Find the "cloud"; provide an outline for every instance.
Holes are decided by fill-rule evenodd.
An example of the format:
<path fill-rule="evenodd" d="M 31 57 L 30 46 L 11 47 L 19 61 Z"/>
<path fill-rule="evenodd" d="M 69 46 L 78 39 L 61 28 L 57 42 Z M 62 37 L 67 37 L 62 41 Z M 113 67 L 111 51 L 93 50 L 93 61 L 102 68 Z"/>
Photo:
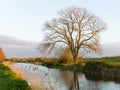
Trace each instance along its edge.
<path fill-rule="evenodd" d="M 40 55 L 40 54 L 37 49 L 38 43 L 26 41 L 17 39 L 17 38 L 12 37 L 8 36 L 0 35 L 0 46 L 3 50 L 7 58 L 18 57 L 19 58 L 32 57 L 36 57 Z"/>
<path fill-rule="evenodd" d="M 120 42 L 116 42 L 118 43 L 111 43 L 102 45 L 103 52 L 103 56 L 120 56 Z"/>
<path fill-rule="evenodd" d="M 12 45 L 16 46 L 14 45 L 19 46 L 31 45 L 35 45 L 36 43 L 35 42 L 31 42 L 17 39 L 18 38 L 8 36 L 0 35 L 0 45 Z"/>
<path fill-rule="evenodd" d="M 38 43 L 27 41 L 16 39 L 18 38 L 8 36 L 0 35 L 0 46 L 3 50 L 7 58 L 18 57 L 18 58 L 33 57 L 39 57 L 40 55 L 40 53 L 37 48 L 38 47 Z M 102 46 L 102 51 L 103 49 L 102 55 L 98 55 L 95 53 L 89 54 L 85 56 L 90 57 L 88 56 L 92 57 L 107 56 L 117 56 L 119 55 L 120 57 L 120 42 L 116 43 L 112 43 L 104 44 Z"/>
<path fill-rule="evenodd" d="M 118 43 L 110 43 L 104 44 L 101 46 L 102 50 L 102 53 L 100 55 L 96 53 L 91 53 L 84 56 L 87 57 L 99 57 L 112 56 L 120 56 L 120 42 L 116 42 Z"/>

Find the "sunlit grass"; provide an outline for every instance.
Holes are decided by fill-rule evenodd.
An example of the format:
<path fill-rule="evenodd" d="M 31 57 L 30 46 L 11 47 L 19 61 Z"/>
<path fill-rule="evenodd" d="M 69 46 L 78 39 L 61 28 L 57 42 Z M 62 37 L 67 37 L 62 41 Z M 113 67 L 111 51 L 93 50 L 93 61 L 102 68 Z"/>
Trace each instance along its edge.
<path fill-rule="evenodd" d="M 0 90 L 30 90 L 30 88 L 25 80 L 20 79 L 22 78 L 17 78 L 15 73 L 14 73 L 7 67 L 2 64 L 0 64 Z"/>

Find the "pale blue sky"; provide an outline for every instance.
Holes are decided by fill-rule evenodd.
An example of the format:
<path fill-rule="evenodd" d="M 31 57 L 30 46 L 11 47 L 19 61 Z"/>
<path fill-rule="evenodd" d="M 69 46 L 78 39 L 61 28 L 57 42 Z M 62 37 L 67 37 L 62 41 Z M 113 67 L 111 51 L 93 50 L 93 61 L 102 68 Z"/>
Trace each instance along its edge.
<path fill-rule="evenodd" d="M 42 28 L 44 23 L 52 18 L 57 16 L 57 12 L 63 8 L 63 9 L 70 6 L 76 6 L 83 7 L 87 9 L 92 13 L 98 16 L 105 22 L 108 24 L 108 30 L 102 33 L 100 39 L 101 43 L 109 43 L 120 42 L 120 0 L 0 0 L 0 34 L 4 35 L 11 36 L 24 40 L 31 41 L 40 42 L 43 36 Z"/>

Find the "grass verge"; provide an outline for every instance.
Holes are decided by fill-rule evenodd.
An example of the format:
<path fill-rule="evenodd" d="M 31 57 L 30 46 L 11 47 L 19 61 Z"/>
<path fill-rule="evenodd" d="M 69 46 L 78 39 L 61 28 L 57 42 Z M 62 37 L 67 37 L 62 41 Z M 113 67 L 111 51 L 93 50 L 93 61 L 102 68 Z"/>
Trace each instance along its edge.
<path fill-rule="evenodd" d="M 25 80 L 23 80 L 20 78 L 16 78 L 15 72 L 14 74 L 8 67 L 3 65 L 4 64 L 0 64 L 0 90 L 31 90 L 28 84 Z"/>

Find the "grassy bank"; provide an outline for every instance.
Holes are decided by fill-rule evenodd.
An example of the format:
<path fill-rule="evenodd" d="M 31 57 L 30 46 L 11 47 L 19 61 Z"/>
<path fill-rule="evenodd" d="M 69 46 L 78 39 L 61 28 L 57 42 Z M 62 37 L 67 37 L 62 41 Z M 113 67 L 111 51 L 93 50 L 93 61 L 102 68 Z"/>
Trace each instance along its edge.
<path fill-rule="evenodd" d="M 25 80 L 19 79 L 21 78 L 16 78 L 15 72 L 14 74 L 8 67 L 7 67 L 2 64 L 0 64 L 0 90 L 30 90 L 30 88 Z"/>
<path fill-rule="evenodd" d="M 116 64 L 113 65 L 108 63 L 102 62 L 96 62 L 90 61 L 92 62 L 87 62 L 85 66 L 84 65 L 84 70 L 85 74 L 88 79 L 101 80 L 111 80 L 115 81 L 120 82 L 120 65 L 116 65 Z"/>

